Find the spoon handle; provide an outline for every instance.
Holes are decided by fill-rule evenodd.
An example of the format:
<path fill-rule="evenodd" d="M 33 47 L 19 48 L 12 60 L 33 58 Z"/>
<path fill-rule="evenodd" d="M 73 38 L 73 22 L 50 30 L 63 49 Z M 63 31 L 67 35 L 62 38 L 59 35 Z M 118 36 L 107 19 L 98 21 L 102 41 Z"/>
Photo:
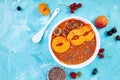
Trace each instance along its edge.
<path fill-rule="evenodd" d="M 48 21 L 45 26 L 46 29 L 47 27 L 50 23 L 55 17 L 59 12 L 61 10 L 58 8 L 56 8 L 50 19 Z"/>
<path fill-rule="evenodd" d="M 58 8 L 56 8 L 54 12 L 44 27 L 32 37 L 32 41 L 35 43 L 36 43 L 40 42 L 45 31 L 47 27 L 50 23 L 55 17 L 59 12 L 61 10 Z"/>

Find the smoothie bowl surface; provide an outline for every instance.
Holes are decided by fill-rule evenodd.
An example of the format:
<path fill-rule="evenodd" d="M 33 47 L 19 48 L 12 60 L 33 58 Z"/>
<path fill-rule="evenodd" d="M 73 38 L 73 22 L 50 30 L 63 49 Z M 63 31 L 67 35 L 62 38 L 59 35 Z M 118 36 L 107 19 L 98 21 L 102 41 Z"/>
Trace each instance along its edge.
<path fill-rule="evenodd" d="M 54 59 L 60 64 L 65 67 L 72 68 L 80 68 L 85 66 L 91 63 L 95 58 L 99 50 L 100 46 L 100 40 L 99 35 L 96 29 L 92 23 L 87 20 L 83 18 L 77 17 L 71 17 L 64 19 L 56 24 L 53 28 L 50 34 L 49 39 L 49 49 Z"/>

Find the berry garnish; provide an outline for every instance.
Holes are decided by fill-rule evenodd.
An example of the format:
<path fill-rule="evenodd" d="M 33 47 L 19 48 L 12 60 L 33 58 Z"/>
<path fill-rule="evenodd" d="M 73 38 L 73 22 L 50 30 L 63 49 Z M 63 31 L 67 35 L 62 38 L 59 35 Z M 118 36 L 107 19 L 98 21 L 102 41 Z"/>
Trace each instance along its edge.
<path fill-rule="evenodd" d="M 118 34 L 116 37 L 117 38 L 115 39 L 120 41 L 120 36 Z"/>
<path fill-rule="evenodd" d="M 104 55 L 102 54 L 99 55 L 100 58 L 104 58 Z"/>
<path fill-rule="evenodd" d="M 94 68 L 92 74 L 95 75 L 99 72 L 98 71 L 97 68 Z"/>
<path fill-rule="evenodd" d="M 102 53 L 98 52 L 98 56 Z"/>
<path fill-rule="evenodd" d="M 83 6 L 81 5 L 83 4 L 79 3 L 77 4 L 77 8 L 79 8 Z"/>
<path fill-rule="evenodd" d="M 114 29 L 113 27 L 111 31 L 113 32 L 111 33 L 116 33 L 117 31 L 118 30 L 114 27 Z"/>
<path fill-rule="evenodd" d="M 22 8 L 19 6 L 17 8 L 18 11 L 21 11 Z"/>
<path fill-rule="evenodd" d="M 105 50 L 106 49 L 102 48 L 98 51 L 100 52 L 104 52 Z"/>
<path fill-rule="evenodd" d="M 73 79 L 76 79 L 77 78 L 77 74 L 75 72 L 71 72 L 71 74 L 70 74 Z"/>
<path fill-rule="evenodd" d="M 82 5 L 81 3 L 76 4 L 78 3 L 74 3 L 69 6 L 70 10 L 70 13 L 74 13 L 74 11 L 83 6 Z"/>
<path fill-rule="evenodd" d="M 113 35 L 112 34 L 112 31 L 108 31 L 107 34 L 109 36 Z"/>
<path fill-rule="evenodd" d="M 72 9 L 69 11 L 72 13 L 74 13 L 74 10 Z"/>

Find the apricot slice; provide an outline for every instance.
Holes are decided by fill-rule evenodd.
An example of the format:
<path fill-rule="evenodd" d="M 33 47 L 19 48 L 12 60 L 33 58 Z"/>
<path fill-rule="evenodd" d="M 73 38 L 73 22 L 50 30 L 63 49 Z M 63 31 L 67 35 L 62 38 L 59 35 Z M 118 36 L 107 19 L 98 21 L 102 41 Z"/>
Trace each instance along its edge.
<path fill-rule="evenodd" d="M 83 35 L 82 37 L 83 34 L 82 29 L 75 29 L 71 31 L 70 31 L 67 37 L 67 38 L 71 43 L 71 44 L 76 46 L 79 45 L 81 45 L 85 40 Z M 78 36 L 78 38 L 74 39 L 72 39 L 76 36 Z"/>
<path fill-rule="evenodd" d="M 51 9 L 48 8 L 44 9 L 45 10 L 41 13 L 46 16 L 50 14 L 50 10 Z"/>
<path fill-rule="evenodd" d="M 75 29 L 71 31 L 70 31 L 67 37 L 68 40 L 71 40 L 75 35 L 79 36 L 84 34 L 83 33 L 81 29 Z"/>
<path fill-rule="evenodd" d="M 85 40 L 87 41 L 91 41 L 94 37 L 94 32 L 92 31 L 88 33 L 89 34 L 85 36 Z"/>
<path fill-rule="evenodd" d="M 40 12 L 42 14 L 46 16 L 46 15 L 50 14 L 50 9 L 48 8 L 46 3 L 41 3 L 38 7 L 38 9 Z"/>
<path fill-rule="evenodd" d="M 91 27 L 89 26 L 83 26 L 82 29 L 83 35 L 85 32 L 89 32 L 91 29 Z"/>
<path fill-rule="evenodd" d="M 85 37 L 83 36 L 79 36 L 78 39 L 74 40 L 70 40 L 71 44 L 73 44 L 75 46 L 81 45 L 85 40 Z"/>
<path fill-rule="evenodd" d="M 70 44 L 68 40 L 67 42 L 67 39 L 61 36 L 57 36 L 59 37 L 55 37 L 52 42 L 52 49 L 57 52 L 59 53 L 63 53 L 67 51 L 70 47 Z"/>

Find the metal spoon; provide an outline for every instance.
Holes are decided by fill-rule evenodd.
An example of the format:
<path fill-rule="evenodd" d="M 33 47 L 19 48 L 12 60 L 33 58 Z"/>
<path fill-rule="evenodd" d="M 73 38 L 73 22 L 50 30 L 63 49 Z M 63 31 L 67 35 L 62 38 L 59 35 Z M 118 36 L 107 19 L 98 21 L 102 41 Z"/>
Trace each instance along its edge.
<path fill-rule="evenodd" d="M 47 27 L 50 23 L 55 17 L 59 12 L 61 10 L 58 8 L 56 8 L 54 12 L 44 27 L 32 37 L 32 41 L 35 43 L 39 43 L 40 42 L 45 31 Z"/>

